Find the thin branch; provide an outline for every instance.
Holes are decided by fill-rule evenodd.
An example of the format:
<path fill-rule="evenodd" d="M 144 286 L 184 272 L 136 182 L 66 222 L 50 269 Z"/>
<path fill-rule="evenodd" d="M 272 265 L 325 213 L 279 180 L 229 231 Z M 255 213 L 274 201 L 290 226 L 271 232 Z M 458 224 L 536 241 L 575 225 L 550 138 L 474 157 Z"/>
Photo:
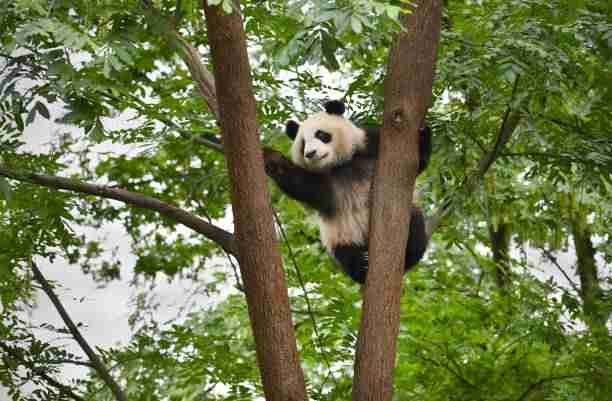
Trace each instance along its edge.
<path fill-rule="evenodd" d="M 605 163 L 599 163 L 596 161 L 582 158 L 578 157 L 574 157 L 570 155 L 562 155 L 549 153 L 539 152 L 531 152 L 509 153 L 503 152 L 505 153 L 500 153 L 499 157 L 523 157 L 531 159 L 554 159 L 563 162 L 563 161 L 567 162 L 591 166 L 596 167 L 609 167 L 612 166 Z"/>
<path fill-rule="evenodd" d="M 117 401 L 127 401 L 127 397 L 118 384 L 110 374 L 107 368 L 82 335 L 76 325 L 72 320 L 51 286 L 33 261 L 32 260 L 31 266 L 34 277 L 39 283 L 45 293 L 51 301 L 61 317 L 64 323 L 74 338 L 90 360 L 93 368 L 108 387 L 113 394 Z"/>
<path fill-rule="evenodd" d="M 471 175 L 465 177 L 461 185 L 462 189 L 455 190 L 455 194 L 460 191 L 467 193 L 473 191 L 478 183 L 484 176 L 490 167 L 500 154 L 502 149 L 507 143 L 518 126 L 521 119 L 521 112 L 513 112 L 511 106 L 517 90 L 520 76 L 515 79 L 515 80 L 509 104 L 504 114 L 500 128 L 495 140 L 489 152 L 483 155 L 476 168 Z M 447 216 L 453 209 L 457 201 L 456 195 L 454 198 L 447 199 L 430 218 L 427 219 L 426 230 L 429 239 L 433 233 L 439 226 L 443 218 Z"/>
<path fill-rule="evenodd" d="M 574 291 L 576 291 L 576 293 L 581 294 L 581 291 L 577 284 L 573 281 L 565 271 L 560 265 L 555 255 L 553 255 L 551 251 L 544 249 L 542 251 L 543 253 L 547 258 L 562 274 L 571 286 Z"/>
<path fill-rule="evenodd" d="M 553 376 L 541 379 L 529 385 L 527 389 L 519 396 L 516 401 L 522 401 L 526 400 L 529 394 L 534 390 L 539 387 L 543 384 L 547 382 L 561 380 L 571 379 L 578 378 L 584 376 L 580 374 L 570 374 L 572 375 L 567 375 Z"/>
<path fill-rule="evenodd" d="M 187 66 L 198 87 L 200 94 L 206 102 L 212 112 L 215 116 L 219 121 L 219 107 L 217 101 L 215 84 L 213 75 L 202 63 L 198 50 L 190 43 L 183 38 L 177 30 L 173 29 L 168 32 L 169 38 L 176 44 L 181 57 Z"/>
<path fill-rule="evenodd" d="M 79 395 L 74 392 L 70 387 L 59 382 L 44 372 L 34 366 L 33 363 L 26 361 L 20 353 L 13 349 L 5 343 L 0 342 L 0 348 L 4 350 L 8 355 L 19 363 L 25 366 L 29 369 L 37 376 L 41 378 L 45 381 L 51 386 L 55 388 L 62 393 L 68 396 L 76 401 L 85 401 L 85 399 Z"/>
<path fill-rule="evenodd" d="M 433 359 L 428 358 L 421 353 L 417 353 L 416 356 L 426 362 L 430 363 L 435 366 L 437 366 L 448 371 L 460 381 L 470 387 L 475 388 L 477 387 L 462 375 L 454 370 L 449 366 Z"/>
<path fill-rule="evenodd" d="M 155 211 L 168 218 L 186 226 L 203 235 L 216 243 L 230 254 L 236 255 L 234 240 L 232 234 L 180 208 L 165 203 L 155 198 L 132 192 L 123 189 L 91 184 L 61 177 L 36 174 L 28 172 L 19 172 L 13 171 L 0 165 L 0 176 L 31 183 L 54 189 L 66 190 L 116 200 L 141 208 Z"/>
<path fill-rule="evenodd" d="M 273 214 L 277 224 L 279 227 L 282 238 L 287 247 L 291 261 L 294 267 L 299 284 L 303 292 L 307 309 L 307 313 L 313 326 L 313 330 L 316 339 L 316 343 L 323 360 L 327 367 L 328 373 L 321 384 L 321 392 L 326 382 L 328 377 L 331 377 L 334 382 L 336 379 L 331 368 L 331 365 L 324 350 L 325 348 L 318 329 L 317 323 L 303 277 L 294 252 L 283 225 L 275 209 L 273 209 Z"/>
<path fill-rule="evenodd" d="M 141 2 L 144 14 L 149 17 L 155 20 L 155 24 L 159 27 L 160 25 L 164 26 L 165 34 L 167 38 L 176 48 L 180 56 L 187 66 L 190 72 L 192 77 L 196 83 L 200 94 L 209 107 L 210 110 L 218 121 L 220 117 L 215 84 L 214 76 L 202 63 L 200 55 L 196 47 L 183 38 L 176 28 L 177 19 L 168 18 L 155 9 L 151 1 L 143 0 Z M 177 10 L 180 6 L 180 2 L 177 2 Z"/>
<path fill-rule="evenodd" d="M 93 368 L 93 365 L 89 362 L 76 360 L 68 359 L 53 359 L 51 360 L 47 360 L 44 362 L 51 364 L 69 364 L 91 368 Z"/>
<path fill-rule="evenodd" d="M 169 128 L 174 130 L 180 134 L 184 139 L 193 140 L 197 142 L 221 153 L 223 153 L 223 145 L 218 139 L 212 136 L 203 134 L 201 135 L 194 136 L 193 132 L 182 127 L 170 119 L 163 116 L 156 112 L 154 118 L 165 125 Z M 149 113 L 147 109 L 156 106 L 154 105 L 148 104 L 138 97 L 130 94 L 124 94 L 133 102 L 130 106 L 145 115 Z M 106 92 L 100 92 L 100 95 L 113 101 L 120 102 L 123 101 L 118 97 Z"/>

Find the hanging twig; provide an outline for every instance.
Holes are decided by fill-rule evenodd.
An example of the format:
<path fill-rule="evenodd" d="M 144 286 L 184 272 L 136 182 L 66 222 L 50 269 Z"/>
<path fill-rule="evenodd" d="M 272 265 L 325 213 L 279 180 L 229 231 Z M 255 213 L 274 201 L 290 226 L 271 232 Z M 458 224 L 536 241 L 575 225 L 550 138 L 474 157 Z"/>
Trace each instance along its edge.
<path fill-rule="evenodd" d="M 49 283 L 33 261 L 31 261 L 31 267 L 35 280 L 41 285 L 44 292 L 51 301 L 71 334 L 89 359 L 95 371 L 108 387 L 117 401 L 127 401 L 127 397 L 118 384 L 110 374 L 107 368 L 85 339 L 76 325 L 70 317 Z"/>

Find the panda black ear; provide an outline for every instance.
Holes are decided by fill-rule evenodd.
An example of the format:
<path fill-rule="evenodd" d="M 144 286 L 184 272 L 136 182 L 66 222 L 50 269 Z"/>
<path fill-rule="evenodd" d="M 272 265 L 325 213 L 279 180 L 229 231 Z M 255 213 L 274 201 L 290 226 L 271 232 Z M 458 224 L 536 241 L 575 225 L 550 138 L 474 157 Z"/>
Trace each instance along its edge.
<path fill-rule="evenodd" d="M 296 139 L 295 138 L 299 129 L 299 125 L 296 121 L 292 120 L 288 120 L 290 121 L 287 121 L 285 131 L 286 135 L 292 139 Z"/>
<path fill-rule="evenodd" d="M 327 113 L 340 116 L 344 114 L 345 110 L 345 106 L 343 102 L 339 100 L 333 100 L 325 103 L 324 106 L 325 110 Z"/>

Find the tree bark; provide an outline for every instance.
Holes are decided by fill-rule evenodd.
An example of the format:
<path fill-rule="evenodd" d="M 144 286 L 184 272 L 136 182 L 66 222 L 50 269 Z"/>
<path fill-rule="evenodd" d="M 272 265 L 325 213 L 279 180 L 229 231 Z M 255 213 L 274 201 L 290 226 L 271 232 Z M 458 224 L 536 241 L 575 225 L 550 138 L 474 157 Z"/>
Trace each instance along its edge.
<path fill-rule="evenodd" d="M 418 164 L 418 131 L 430 102 L 437 49 L 440 34 L 441 0 L 428 1 L 419 0 L 412 14 L 403 15 L 401 22 L 405 29 L 399 32 L 391 50 L 384 90 L 385 102 L 380 148 L 373 189 L 373 203 L 370 219 L 369 268 L 364 293 L 363 313 L 357 345 L 353 391 L 353 401 L 390 401 L 393 393 L 393 372 L 396 355 L 396 342 L 399 329 L 400 298 L 404 272 L 405 252 L 408 234 L 410 210 Z"/>
<path fill-rule="evenodd" d="M 241 273 L 244 283 L 250 319 L 256 344 L 256 353 L 266 399 L 270 401 L 306 401 L 305 381 L 299 362 L 295 336 L 292 323 L 280 251 L 275 235 L 271 205 L 264 168 L 263 157 L 256 120 L 256 106 L 253 92 L 244 31 L 238 1 L 234 1 L 235 8 L 231 14 L 225 14 L 220 7 L 209 6 L 205 0 L 203 4 L 212 57 L 220 119 L 227 165 L 230 178 L 232 207 L 235 223 L 235 237 Z"/>
<path fill-rule="evenodd" d="M 511 229 L 510 224 L 501 221 L 495 226 L 491 223 L 489 227 L 489 232 L 491 244 L 491 248 L 495 265 L 495 279 L 498 289 L 505 291 L 508 286 L 510 278 L 509 273 L 510 273 L 509 252 L 511 233 Z"/>
<path fill-rule="evenodd" d="M 607 333 L 606 322 L 610 313 L 602 309 L 603 305 L 602 298 L 603 292 L 599 282 L 595 253 L 586 213 L 576 200 L 573 194 L 568 195 L 570 211 L 570 226 L 575 247 L 577 262 L 577 271 L 580 282 L 580 293 L 583 303 L 583 310 L 586 322 L 593 333 Z"/>
<path fill-rule="evenodd" d="M 12 170 L 0 165 L 0 176 L 23 182 L 27 182 L 53 189 L 63 190 L 92 195 L 102 198 L 113 199 L 141 208 L 155 211 L 164 216 L 190 228 L 218 244 L 228 253 L 237 254 L 232 234 L 220 228 L 213 225 L 185 210 L 163 202 L 155 198 L 118 188 L 86 183 L 78 180 L 55 176 Z"/>

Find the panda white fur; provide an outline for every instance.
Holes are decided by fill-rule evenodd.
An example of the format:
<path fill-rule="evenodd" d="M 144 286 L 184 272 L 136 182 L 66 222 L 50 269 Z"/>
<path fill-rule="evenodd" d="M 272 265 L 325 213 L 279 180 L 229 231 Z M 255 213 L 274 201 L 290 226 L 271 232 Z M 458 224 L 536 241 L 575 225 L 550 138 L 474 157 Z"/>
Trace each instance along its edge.
<path fill-rule="evenodd" d="M 360 128 L 344 117 L 345 105 L 338 100 L 325 103 L 325 111 L 311 115 L 304 122 L 287 121 L 286 133 L 293 141 L 291 152 L 292 163 L 276 151 L 266 149 L 266 172 L 287 195 L 318 212 L 321 242 L 354 281 L 364 283 L 367 272 L 368 260 L 367 255 L 372 181 L 378 149 L 379 127 Z M 427 245 L 423 212 L 413 205 L 410 222 L 410 232 L 406 255 L 406 271 L 422 258 Z M 425 168 L 431 154 L 430 131 L 425 127 L 420 129 L 420 158 L 419 173 Z"/>

